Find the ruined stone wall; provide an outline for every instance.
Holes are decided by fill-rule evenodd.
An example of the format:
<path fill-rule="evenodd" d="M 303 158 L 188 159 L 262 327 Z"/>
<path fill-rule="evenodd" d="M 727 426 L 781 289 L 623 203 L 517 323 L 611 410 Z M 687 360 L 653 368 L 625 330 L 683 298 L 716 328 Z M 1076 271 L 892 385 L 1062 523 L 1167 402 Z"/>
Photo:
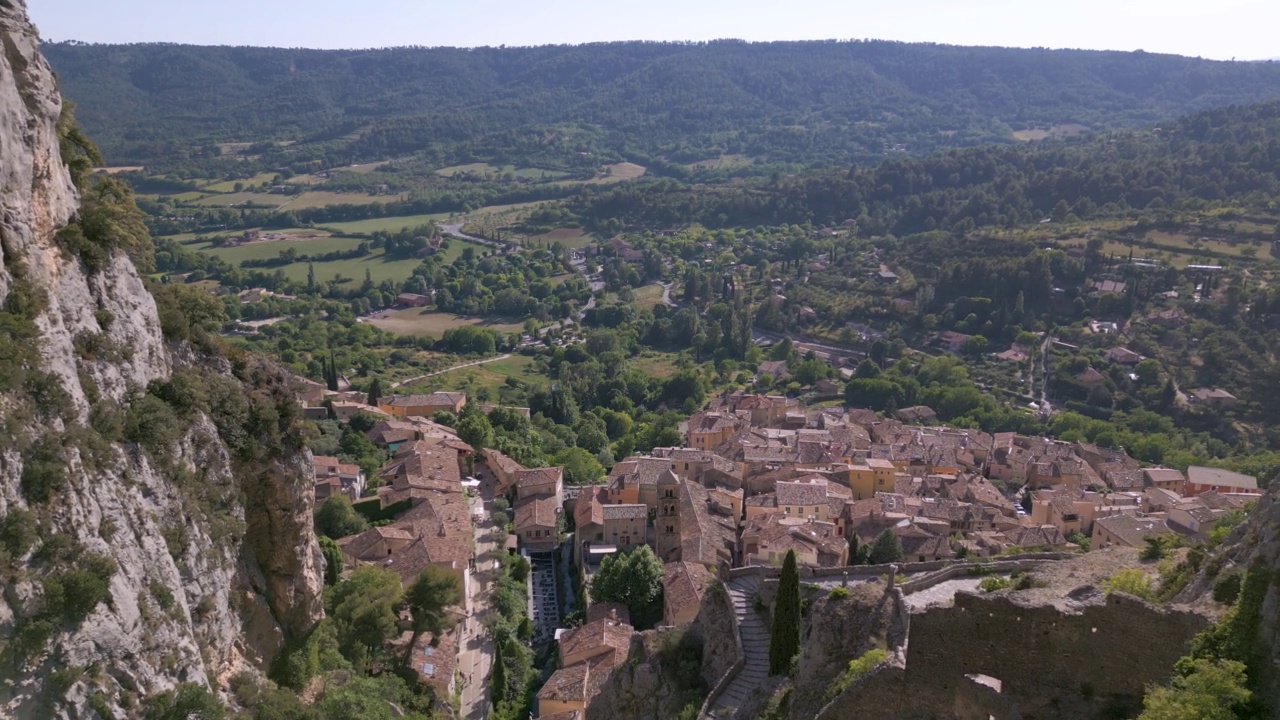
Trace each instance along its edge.
<path fill-rule="evenodd" d="M 912 617 L 905 669 L 889 668 L 864 682 L 824 709 L 819 718 L 874 717 L 878 718 L 1037 719 L 1058 720 L 1132 716 L 1139 709 L 1146 684 L 1164 682 L 1194 635 L 1205 627 L 1207 621 L 1198 614 L 1160 610 L 1128 596 L 1112 595 L 1077 614 L 1067 614 L 1048 606 L 1025 607 L 1006 596 L 980 596 L 960 593 L 953 607 L 934 609 Z M 967 676 L 981 674 L 1000 681 L 999 695 L 978 685 Z"/>

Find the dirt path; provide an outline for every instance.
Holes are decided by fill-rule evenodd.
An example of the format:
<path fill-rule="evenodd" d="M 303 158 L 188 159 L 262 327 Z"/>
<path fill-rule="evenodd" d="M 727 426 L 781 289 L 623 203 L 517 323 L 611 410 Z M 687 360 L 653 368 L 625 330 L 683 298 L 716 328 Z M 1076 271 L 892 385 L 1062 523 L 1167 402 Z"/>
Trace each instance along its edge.
<path fill-rule="evenodd" d="M 428 378 L 457 370 L 489 363 L 509 358 L 511 354 L 503 354 L 495 357 L 470 362 L 454 366 L 441 370 L 405 379 L 391 384 L 391 388 L 397 388 Z"/>

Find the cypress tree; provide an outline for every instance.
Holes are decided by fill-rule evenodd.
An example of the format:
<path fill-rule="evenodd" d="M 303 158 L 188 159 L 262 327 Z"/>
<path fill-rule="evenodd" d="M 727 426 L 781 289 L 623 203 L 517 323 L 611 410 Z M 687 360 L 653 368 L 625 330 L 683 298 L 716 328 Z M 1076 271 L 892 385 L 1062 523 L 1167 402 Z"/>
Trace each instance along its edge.
<path fill-rule="evenodd" d="M 778 587 L 770 638 L 769 659 L 770 675 L 783 675 L 789 671 L 792 658 L 799 652 L 801 610 L 800 609 L 800 587 L 798 571 L 794 551 L 788 551 L 784 561 Z"/>
<path fill-rule="evenodd" d="M 490 692 L 491 700 L 494 706 L 499 705 L 505 698 L 506 685 L 503 647 L 504 643 L 494 637 L 494 651 L 491 668 L 490 679 Z"/>

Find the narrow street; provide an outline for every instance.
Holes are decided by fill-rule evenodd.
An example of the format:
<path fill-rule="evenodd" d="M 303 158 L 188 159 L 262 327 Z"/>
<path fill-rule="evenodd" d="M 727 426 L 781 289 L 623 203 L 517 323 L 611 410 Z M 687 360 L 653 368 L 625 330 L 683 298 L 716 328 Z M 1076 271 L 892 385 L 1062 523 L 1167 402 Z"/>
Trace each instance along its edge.
<path fill-rule="evenodd" d="M 475 565 L 470 586 L 470 614 L 464 622 L 460 638 L 458 666 L 461 689 L 461 717 L 476 720 L 481 720 L 489 715 L 487 682 L 494 651 L 492 641 L 485 631 L 483 620 L 489 611 L 487 600 L 490 587 L 495 578 L 497 563 L 494 553 L 496 547 L 488 537 L 495 526 L 491 518 L 495 488 L 495 479 L 481 464 L 477 464 L 475 477 L 481 481 L 479 496 L 472 499 L 472 513 L 474 518 L 478 513 L 482 518 L 475 523 Z"/>

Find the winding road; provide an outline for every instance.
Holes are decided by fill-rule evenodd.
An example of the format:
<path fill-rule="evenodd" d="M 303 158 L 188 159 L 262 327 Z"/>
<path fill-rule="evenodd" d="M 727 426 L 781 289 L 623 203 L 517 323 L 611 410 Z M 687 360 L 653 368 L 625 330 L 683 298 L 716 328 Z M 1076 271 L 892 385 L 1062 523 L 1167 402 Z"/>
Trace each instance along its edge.
<path fill-rule="evenodd" d="M 452 224 L 445 224 L 440 226 L 441 232 L 447 235 L 471 242 L 498 248 L 503 248 L 507 246 L 505 243 L 469 235 L 462 232 L 463 223 L 454 223 Z"/>

